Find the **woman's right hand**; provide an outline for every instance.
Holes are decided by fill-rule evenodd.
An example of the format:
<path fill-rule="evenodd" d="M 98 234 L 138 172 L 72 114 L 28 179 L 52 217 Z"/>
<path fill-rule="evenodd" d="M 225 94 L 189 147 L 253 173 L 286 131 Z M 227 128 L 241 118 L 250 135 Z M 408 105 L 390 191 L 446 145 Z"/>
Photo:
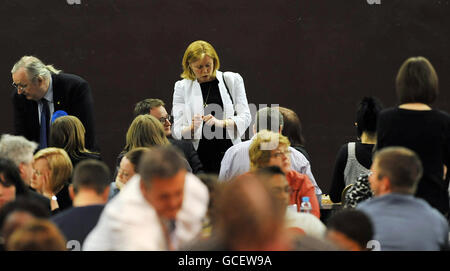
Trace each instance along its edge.
<path fill-rule="evenodd" d="M 186 126 L 182 131 L 182 137 L 186 139 L 193 139 L 195 133 L 197 129 L 198 129 L 201 127 L 203 120 L 203 118 L 199 113 L 192 118 L 192 121 L 190 126 Z"/>
<path fill-rule="evenodd" d="M 203 121 L 203 117 L 199 114 L 197 114 L 192 118 L 191 131 L 195 131 L 196 130 L 201 126 Z"/>

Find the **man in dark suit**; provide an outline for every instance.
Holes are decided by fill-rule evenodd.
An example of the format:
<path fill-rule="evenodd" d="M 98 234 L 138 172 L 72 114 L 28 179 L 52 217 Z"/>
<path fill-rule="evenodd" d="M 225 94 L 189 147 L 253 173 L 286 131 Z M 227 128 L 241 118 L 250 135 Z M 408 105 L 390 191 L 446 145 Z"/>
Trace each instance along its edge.
<path fill-rule="evenodd" d="M 163 125 L 165 134 L 171 144 L 175 146 L 179 149 L 184 153 L 185 157 L 192 169 L 192 173 L 196 174 L 203 173 L 203 166 L 191 142 L 184 140 L 179 140 L 172 138 L 171 133 L 171 127 L 170 116 L 167 112 L 165 108 L 165 104 L 162 100 L 158 99 L 146 99 L 137 103 L 134 110 L 134 117 L 141 115 L 149 114 L 153 116 L 159 120 Z"/>
<path fill-rule="evenodd" d="M 57 70 L 51 65 L 45 65 L 42 61 L 35 57 L 31 56 L 24 56 L 15 64 L 11 71 L 13 80 L 13 85 L 17 90 L 12 94 L 12 99 L 14 110 L 14 118 L 15 134 L 24 136 L 28 139 L 40 143 L 39 149 L 47 147 L 48 139 L 50 118 L 55 111 L 62 110 L 79 118 L 83 124 L 86 130 L 85 139 L 86 147 L 91 150 L 99 150 L 96 146 L 95 137 L 93 111 L 93 100 L 89 84 L 82 78 L 75 75 L 63 73 L 59 70 Z"/>

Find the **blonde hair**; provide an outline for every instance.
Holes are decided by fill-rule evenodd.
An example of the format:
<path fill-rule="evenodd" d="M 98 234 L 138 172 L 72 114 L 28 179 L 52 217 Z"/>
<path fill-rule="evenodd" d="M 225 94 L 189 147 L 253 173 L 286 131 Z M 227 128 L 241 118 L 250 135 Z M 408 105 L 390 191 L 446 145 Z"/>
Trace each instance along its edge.
<path fill-rule="evenodd" d="M 249 153 L 251 170 L 255 170 L 259 168 L 265 167 L 268 163 L 270 159 L 271 155 L 271 150 L 276 149 L 278 146 L 283 145 L 289 147 L 290 145 L 288 138 L 278 133 L 273 132 L 268 130 L 262 130 L 256 134 L 255 138 L 252 142 L 249 149 Z M 267 146 L 266 148 L 262 148 L 263 144 Z"/>
<path fill-rule="evenodd" d="M 181 77 L 185 79 L 195 80 L 196 76 L 190 67 L 190 63 L 203 59 L 207 55 L 213 59 L 214 67 L 212 76 L 214 77 L 216 76 L 216 72 L 220 67 L 220 63 L 219 58 L 215 50 L 211 44 L 205 41 L 199 40 L 191 43 L 187 48 L 184 54 L 182 62 L 183 71 Z"/>
<path fill-rule="evenodd" d="M 160 121 L 151 115 L 147 114 L 138 116 L 134 119 L 129 128 L 126 135 L 126 144 L 124 149 L 124 153 L 130 151 L 138 147 L 151 147 L 157 145 L 170 145 L 170 143 L 165 135 L 163 126 Z"/>
<path fill-rule="evenodd" d="M 40 150 L 36 153 L 34 157 L 35 161 L 42 158 L 47 161 L 50 172 L 50 189 L 55 193 L 69 180 L 72 174 L 73 167 L 70 159 L 66 151 L 60 148 L 51 147 Z"/>
<path fill-rule="evenodd" d="M 63 116 L 56 119 L 52 125 L 50 131 L 50 145 L 54 147 L 62 148 L 71 156 L 76 158 L 80 158 L 80 153 L 90 153 L 90 151 L 85 148 L 85 128 L 82 123 L 77 117 L 73 116 Z"/>

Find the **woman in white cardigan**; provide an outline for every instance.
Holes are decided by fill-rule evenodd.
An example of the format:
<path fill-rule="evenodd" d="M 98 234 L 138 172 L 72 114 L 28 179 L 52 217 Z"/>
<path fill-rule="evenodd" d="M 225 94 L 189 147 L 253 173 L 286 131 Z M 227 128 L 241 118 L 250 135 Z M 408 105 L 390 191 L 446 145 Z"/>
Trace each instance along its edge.
<path fill-rule="evenodd" d="M 247 100 L 243 79 L 238 73 L 228 72 L 223 73 L 218 70 L 220 66 L 218 55 L 212 45 L 204 41 L 195 41 L 189 45 L 185 52 L 182 62 L 183 72 L 181 76 L 183 80 L 175 82 L 172 114 L 174 115 L 173 136 L 178 139 L 187 139 L 192 141 L 206 172 L 218 173 L 220 169 L 220 163 L 226 150 L 232 145 L 240 142 L 251 121 L 251 116 Z"/>

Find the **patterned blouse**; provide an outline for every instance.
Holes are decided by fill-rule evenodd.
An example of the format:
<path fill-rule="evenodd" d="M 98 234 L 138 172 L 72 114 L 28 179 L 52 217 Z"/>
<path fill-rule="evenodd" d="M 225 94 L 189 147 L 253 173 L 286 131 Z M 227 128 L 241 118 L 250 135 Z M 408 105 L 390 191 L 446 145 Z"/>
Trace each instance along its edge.
<path fill-rule="evenodd" d="M 358 178 L 354 185 L 350 187 L 345 196 L 344 208 L 354 208 L 361 202 L 373 197 L 373 195 L 368 178 L 368 174 L 364 174 L 359 177 Z"/>

